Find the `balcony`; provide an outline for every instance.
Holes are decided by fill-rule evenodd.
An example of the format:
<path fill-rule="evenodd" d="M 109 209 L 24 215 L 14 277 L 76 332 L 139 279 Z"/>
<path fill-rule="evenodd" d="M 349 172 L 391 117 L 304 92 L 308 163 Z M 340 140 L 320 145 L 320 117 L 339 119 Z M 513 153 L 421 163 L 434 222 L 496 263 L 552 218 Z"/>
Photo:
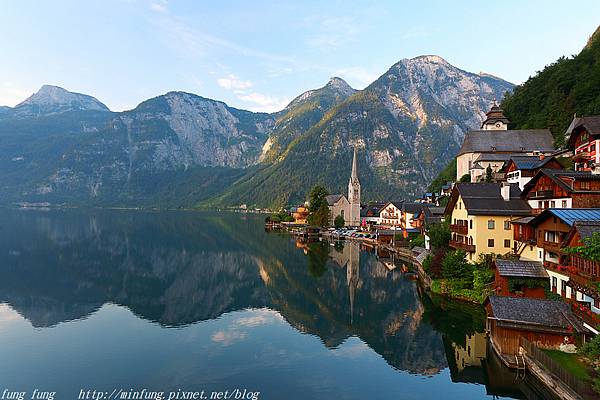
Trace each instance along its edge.
<path fill-rule="evenodd" d="M 541 190 L 537 191 L 532 191 L 529 197 L 531 199 L 544 199 L 553 198 L 554 196 L 553 190 Z"/>
<path fill-rule="evenodd" d="M 450 226 L 450 231 L 456 233 L 464 235 L 467 235 L 468 231 L 468 225 L 452 224 Z"/>
<path fill-rule="evenodd" d="M 542 245 L 543 248 L 548 251 L 559 254 L 560 253 L 561 243 L 546 241 L 544 241 Z"/>
<path fill-rule="evenodd" d="M 464 251 L 468 252 L 473 253 L 477 250 L 476 249 L 475 245 L 471 245 L 466 243 L 450 240 L 449 245 L 451 248 L 464 250 Z"/>
<path fill-rule="evenodd" d="M 600 315 L 593 313 L 589 307 L 582 303 L 573 301 L 571 304 L 571 308 L 574 314 L 576 315 L 589 325 L 593 327 L 600 327 Z"/>
<path fill-rule="evenodd" d="M 592 154 L 591 153 L 587 151 L 583 151 L 583 152 L 576 153 L 573 157 L 573 161 L 578 162 L 583 162 L 588 161 L 592 158 Z"/>

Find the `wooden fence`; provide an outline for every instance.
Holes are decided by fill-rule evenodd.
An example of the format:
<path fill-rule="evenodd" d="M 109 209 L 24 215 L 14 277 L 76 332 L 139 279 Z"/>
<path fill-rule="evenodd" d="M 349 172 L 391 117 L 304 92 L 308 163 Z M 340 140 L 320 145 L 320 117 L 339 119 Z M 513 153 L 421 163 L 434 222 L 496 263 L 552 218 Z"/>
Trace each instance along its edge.
<path fill-rule="evenodd" d="M 575 376 L 563 367 L 534 344 L 521 336 L 520 341 L 521 346 L 526 351 L 527 355 L 554 375 L 584 399 L 588 400 L 599 399 L 599 394 L 595 392 L 590 383 Z"/>

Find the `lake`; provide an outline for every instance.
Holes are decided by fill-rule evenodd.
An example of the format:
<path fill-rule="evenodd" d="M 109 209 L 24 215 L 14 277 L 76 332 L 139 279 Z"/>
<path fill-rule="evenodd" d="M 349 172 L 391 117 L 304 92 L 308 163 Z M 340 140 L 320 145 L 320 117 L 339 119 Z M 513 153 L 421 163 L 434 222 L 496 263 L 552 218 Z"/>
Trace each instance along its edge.
<path fill-rule="evenodd" d="M 155 391 L 184 398 L 186 392 L 198 391 L 235 393 L 234 398 L 289 399 L 477 399 L 498 396 L 522 398 L 527 390 L 515 375 L 501 367 L 487 352 L 483 333 L 485 317 L 482 308 L 427 295 L 400 270 L 401 262 L 360 249 L 357 244 L 302 243 L 288 236 L 264 232 L 264 216 L 232 213 L 55 210 L 0 210 L 0 390 L 33 393 L 34 389 L 56 393 L 56 399 L 87 398 L 88 391 L 95 391 L 98 398 L 147 398 Z"/>

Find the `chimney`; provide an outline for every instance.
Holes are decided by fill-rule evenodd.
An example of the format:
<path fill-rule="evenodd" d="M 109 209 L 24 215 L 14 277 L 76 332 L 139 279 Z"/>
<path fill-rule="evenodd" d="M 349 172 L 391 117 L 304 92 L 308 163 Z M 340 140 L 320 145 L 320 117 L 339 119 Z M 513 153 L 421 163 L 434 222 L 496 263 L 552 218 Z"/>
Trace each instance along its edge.
<path fill-rule="evenodd" d="M 501 195 L 504 201 L 509 201 L 510 199 L 510 184 L 506 183 L 503 183 L 501 187 Z"/>
<path fill-rule="evenodd" d="M 544 154 L 540 154 L 539 158 L 541 161 L 545 159 L 545 155 Z"/>

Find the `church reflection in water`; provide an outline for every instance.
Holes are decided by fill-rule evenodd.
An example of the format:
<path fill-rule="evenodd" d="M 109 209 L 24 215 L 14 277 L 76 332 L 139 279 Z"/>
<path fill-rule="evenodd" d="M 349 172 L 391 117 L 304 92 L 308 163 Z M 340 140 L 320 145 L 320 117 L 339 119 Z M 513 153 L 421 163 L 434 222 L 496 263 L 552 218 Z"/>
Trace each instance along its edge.
<path fill-rule="evenodd" d="M 335 349 L 351 337 L 357 337 L 395 369 L 430 377 L 449 367 L 452 381 L 485 384 L 489 393 L 522 397 L 519 380 L 490 359 L 483 327 L 485 316 L 481 308 L 426 295 L 403 271 L 402 262 L 389 254 L 373 254 L 363 251 L 357 243 L 296 242 L 288 236 L 263 233 L 261 219 L 250 216 L 244 219 L 234 214 L 96 212 L 56 211 L 44 213 L 0 211 L 0 265 L 0 303 L 7 303 L 35 327 L 43 328 L 86 317 L 109 302 L 126 307 L 139 318 L 155 322 L 166 328 L 184 326 L 216 318 L 231 311 L 264 308 L 276 310 L 295 330 L 317 336 L 327 348 Z"/>

